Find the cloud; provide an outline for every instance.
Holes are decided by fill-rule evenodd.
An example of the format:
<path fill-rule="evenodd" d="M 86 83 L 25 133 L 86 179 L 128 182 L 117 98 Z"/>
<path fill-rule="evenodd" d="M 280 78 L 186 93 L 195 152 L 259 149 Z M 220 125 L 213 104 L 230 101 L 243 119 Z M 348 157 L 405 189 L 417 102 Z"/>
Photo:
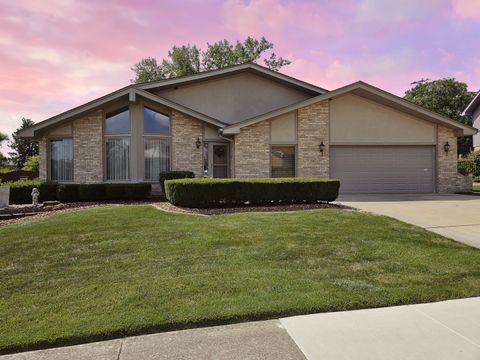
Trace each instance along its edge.
<path fill-rule="evenodd" d="M 422 19 L 423 18 L 430 17 L 436 10 L 440 9 L 447 0 L 405 0 L 397 1 L 375 0 L 361 0 L 358 7 L 358 12 L 355 20 L 360 23 L 369 23 L 373 22 L 386 24 L 408 22 Z"/>
<path fill-rule="evenodd" d="M 452 5 L 455 15 L 461 17 L 473 19 L 480 20 L 480 3 L 475 0 L 452 0 Z"/>

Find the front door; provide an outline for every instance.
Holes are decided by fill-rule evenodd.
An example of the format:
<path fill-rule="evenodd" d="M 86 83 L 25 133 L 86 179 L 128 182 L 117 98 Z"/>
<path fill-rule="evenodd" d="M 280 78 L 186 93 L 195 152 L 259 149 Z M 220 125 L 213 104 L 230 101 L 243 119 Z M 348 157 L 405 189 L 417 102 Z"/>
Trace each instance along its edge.
<path fill-rule="evenodd" d="M 204 143 L 204 169 L 205 177 L 221 178 L 225 178 L 229 177 L 229 145 L 222 143 L 213 143 Z"/>

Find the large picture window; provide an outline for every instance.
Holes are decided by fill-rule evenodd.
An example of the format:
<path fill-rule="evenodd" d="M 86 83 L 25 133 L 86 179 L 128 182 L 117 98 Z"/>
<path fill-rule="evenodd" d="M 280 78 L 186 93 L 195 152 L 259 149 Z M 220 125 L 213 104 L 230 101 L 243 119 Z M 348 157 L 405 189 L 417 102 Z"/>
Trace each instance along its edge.
<path fill-rule="evenodd" d="M 64 139 L 52 140 L 50 142 L 50 179 L 54 181 L 73 181 L 73 140 L 69 138 Z"/>
<path fill-rule="evenodd" d="M 169 171 L 170 169 L 170 117 L 167 115 L 147 107 L 144 107 L 144 179 L 148 181 L 157 181 L 159 177 L 160 172 Z"/>
<path fill-rule="evenodd" d="M 286 177 L 295 177 L 295 146 L 271 146 L 271 175 L 273 178 Z"/>
<path fill-rule="evenodd" d="M 106 160 L 106 180 L 111 181 L 124 181 L 130 179 L 130 114 L 128 108 L 122 108 L 117 111 L 111 112 L 106 114 L 105 125 L 105 130 L 106 138 L 105 142 Z"/>

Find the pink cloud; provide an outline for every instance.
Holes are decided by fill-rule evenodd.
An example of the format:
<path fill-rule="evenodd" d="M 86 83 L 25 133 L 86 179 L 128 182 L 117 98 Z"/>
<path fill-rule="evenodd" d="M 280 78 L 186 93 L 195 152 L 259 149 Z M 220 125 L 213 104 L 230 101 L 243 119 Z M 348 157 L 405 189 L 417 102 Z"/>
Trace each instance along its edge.
<path fill-rule="evenodd" d="M 472 0 L 452 0 L 452 4 L 454 13 L 458 16 L 466 18 L 476 19 L 480 19 L 480 5 L 478 1 Z"/>

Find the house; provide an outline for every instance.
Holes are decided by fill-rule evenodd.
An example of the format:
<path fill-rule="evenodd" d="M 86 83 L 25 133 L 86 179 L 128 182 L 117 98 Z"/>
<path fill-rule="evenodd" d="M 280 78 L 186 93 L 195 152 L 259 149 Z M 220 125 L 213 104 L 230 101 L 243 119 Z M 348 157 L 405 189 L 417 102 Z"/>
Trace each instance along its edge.
<path fill-rule="evenodd" d="M 480 91 L 479 91 L 474 98 L 466 108 L 462 114 L 462 116 L 469 115 L 467 116 L 472 116 L 474 126 L 480 126 Z M 477 134 L 473 136 L 473 146 L 475 150 L 480 150 L 480 135 L 478 132 Z"/>
<path fill-rule="evenodd" d="M 477 134 L 476 129 L 422 108 L 392 94 L 363 82 L 358 82 L 330 91 L 254 64 L 249 63 L 194 75 L 128 86 L 43 121 L 22 132 L 20 136 L 37 140 L 40 148 L 40 178 L 54 181 L 81 183 L 122 182 L 157 182 L 160 171 L 173 170 L 192 170 L 197 177 L 330 177 L 340 179 L 342 193 L 419 193 L 460 191 L 471 187 L 471 178 L 457 173 L 457 137 Z"/>

